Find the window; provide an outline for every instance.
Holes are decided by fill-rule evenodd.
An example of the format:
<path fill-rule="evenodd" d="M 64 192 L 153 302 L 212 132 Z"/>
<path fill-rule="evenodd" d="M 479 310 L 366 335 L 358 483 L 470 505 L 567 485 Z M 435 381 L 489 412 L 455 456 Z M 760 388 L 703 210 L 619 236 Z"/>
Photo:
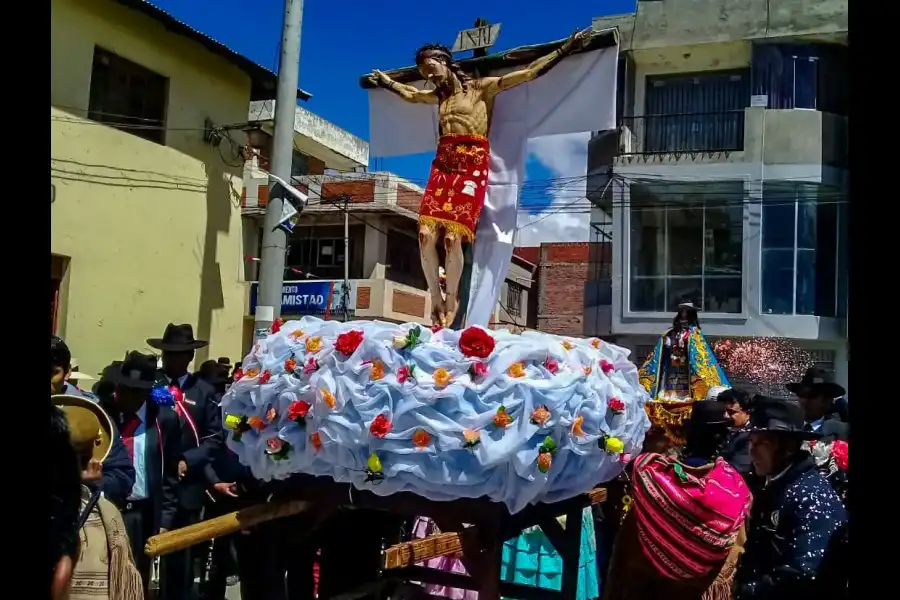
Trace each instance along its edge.
<path fill-rule="evenodd" d="M 784 44 L 758 43 L 753 45 L 752 68 L 752 94 L 768 96 L 768 109 L 812 109 L 842 115 L 847 114 L 849 88 L 848 47 L 837 44 Z"/>
<path fill-rule="evenodd" d="M 344 262 L 344 238 L 338 239 L 303 239 L 291 243 L 288 258 L 289 265 L 305 271 L 311 271 L 318 276 L 322 275 L 314 271 L 318 267 L 329 267 L 342 266 Z"/>
<path fill-rule="evenodd" d="M 797 183 L 774 183 L 764 186 L 762 215 L 761 286 L 761 312 L 765 314 L 834 316 L 838 314 L 839 248 L 840 215 L 845 213 L 840 208 L 844 201 L 842 194 L 827 191 L 817 184 Z"/>
<path fill-rule="evenodd" d="M 90 87 L 89 118 L 154 142 L 164 143 L 168 85 L 168 79 L 106 50 L 95 47 Z"/>
<path fill-rule="evenodd" d="M 519 284 L 511 282 L 507 282 L 507 288 L 505 309 L 509 316 L 514 317 L 521 315 L 521 308 L 522 288 Z"/>
<path fill-rule="evenodd" d="M 743 182 L 728 182 L 723 184 L 698 186 L 690 184 L 670 183 L 664 187 L 631 185 L 630 235 L 630 310 L 637 312 L 674 312 L 681 302 L 690 302 L 702 310 L 715 313 L 742 313 L 743 218 Z"/>

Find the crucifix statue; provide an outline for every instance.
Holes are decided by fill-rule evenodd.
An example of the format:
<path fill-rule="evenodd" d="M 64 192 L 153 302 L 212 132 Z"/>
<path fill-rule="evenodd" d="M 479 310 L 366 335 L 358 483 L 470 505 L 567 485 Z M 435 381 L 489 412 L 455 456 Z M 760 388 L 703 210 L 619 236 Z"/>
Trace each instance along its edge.
<path fill-rule="evenodd" d="M 490 164 L 490 149 L 488 140 L 495 98 L 500 93 L 540 77 L 577 49 L 590 34 L 580 31 L 574 33 L 559 49 L 535 60 L 524 68 L 499 76 L 473 78 L 462 70 L 454 60 L 450 50 L 442 45 L 426 45 L 416 52 L 416 66 L 420 75 L 433 87 L 424 90 L 397 82 L 383 72 L 376 70 L 369 76 L 370 83 L 388 90 L 407 102 L 438 105 L 439 140 L 436 154 L 421 202 L 418 234 L 422 264 L 432 301 L 432 320 L 435 325 L 449 326 L 454 320 L 459 307 L 459 288 L 463 267 L 463 243 L 472 243 L 486 194 Z M 444 246 L 446 278 L 445 293 L 440 290 L 439 277 L 440 262 L 438 246 L 442 241 Z"/>

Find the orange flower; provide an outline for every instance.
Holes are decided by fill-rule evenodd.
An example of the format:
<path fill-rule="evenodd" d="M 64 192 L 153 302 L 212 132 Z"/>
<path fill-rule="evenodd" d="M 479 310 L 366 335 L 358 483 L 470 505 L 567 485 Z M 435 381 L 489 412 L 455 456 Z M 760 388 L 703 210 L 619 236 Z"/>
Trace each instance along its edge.
<path fill-rule="evenodd" d="M 244 374 L 244 376 L 250 378 L 254 378 L 258 376 L 260 372 L 258 368 L 252 368 L 247 370 Z"/>
<path fill-rule="evenodd" d="M 508 376 L 515 378 L 521 378 L 526 375 L 524 363 L 518 362 L 511 365 L 507 370 Z"/>
<path fill-rule="evenodd" d="M 591 346 L 595 349 L 599 349 L 601 344 L 601 341 L 598 339 L 593 339 L 591 343 Z"/>
<path fill-rule="evenodd" d="M 273 407 L 268 410 L 266 414 L 266 418 L 267 422 L 272 423 L 277 417 L 277 413 L 276 409 Z"/>
<path fill-rule="evenodd" d="M 297 340 L 305 335 L 305 333 L 301 330 L 296 330 L 292 332 L 291 331 L 290 336 L 293 340 Z"/>
<path fill-rule="evenodd" d="M 540 406 L 532 412 L 530 419 L 531 423 L 539 426 L 543 426 L 551 417 L 551 413 L 546 406 Z"/>
<path fill-rule="evenodd" d="M 584 418 L 583 416 L 578 416 L 574 421 L 572 428 L 572 434 L 577 437 L 581 437 L 585 435 L 583 429 L 582 429 Z"/>
<path fill-rule="evenodd" d="M 334 409 L 336 404 L 335 397 L 331 392 L 325 389 L 322 389 L 322 399 L 330 408 Z"/>
<path fill-rule="evenodd" d="M 413 444 L 419 448 L 423 448 L 428 446 L 431 442 L 431 437 L 428 432 L 423 429 L 417 429 L 414 434 L 412 440 Z"/>
<path fill-rule="evenodd" d="M 440 387 L 444 387 L 449 384 L 452 379 L 452 376 L 449 371 L 443 368 L 439 368 L 434 371 L 433 376 L 436 385 Z"/>
<path fill-rule="evenodd" d="M 384 364 L 379 360 L 373 360 L 371 364 L 372 366 L 370 376 L 373 381 L 377 381 L 384 378 Z"/>
<path fill-rule="evenodd" d="M 265 423 L 260 417 L 256 416 L 251 416 L 247 421 L 248 425 L 257 431 L 262 431 L 265 427 Z"/>
<path fill-rule="evenodd" d="M 322 341 L 321 337 L 316 336 L 311 338 L 307 339 L 306 344 L 305 343 L 307 352 L 313 353 L 317 352 L 321 349 L 321 345 Z"/>
<path fill-rule="evenodd" d="M 501 405 L 498 409 L 493 419 L 494 424 L 498 427 L 505 428 L 509 426 L 514 420 L 508 413 L 505 407 Z"/>
<path fill-rule="evenodd" d="M 314 448 L 317 453 L 322 447 L 322 443 L 320 435 L 317 431 L 310 436 L 310 441 Z"/>
<path fill-rule="evenodd" d="M 296 367 L 296 360 L 292 358 L 291 358 L 287 360 L 286 360 L 284 365 L 285 371 L 289 373 L 293 373 Z"/>
<path fill-rule="evenodd" d="M 572 350 L 575 346 L 573 344 L 566 340 L 562 344 L 565 350 L 568 351 Z"/>
<path fill-rule="evenodd" d="M 465 446 L 470 448 L 475 446 L 480 443 L 480 432 L 466 429 L 463 433 L 465 442 Z"/>
<path fill-rule="evenodd" d="M 583 367 L 583 371 L 585 375 L 585 376 L 589 376 L 592 372 L 592 366 L 590 365 L 588 365 Z"/>
<path fill-rule="evenodd" d="M 538 455 L 537 465 L 540 472 L 544 473 L 548 472 L 551 467 L 552 463 L 552 454 L 549 452 L 543 452 Z"/>

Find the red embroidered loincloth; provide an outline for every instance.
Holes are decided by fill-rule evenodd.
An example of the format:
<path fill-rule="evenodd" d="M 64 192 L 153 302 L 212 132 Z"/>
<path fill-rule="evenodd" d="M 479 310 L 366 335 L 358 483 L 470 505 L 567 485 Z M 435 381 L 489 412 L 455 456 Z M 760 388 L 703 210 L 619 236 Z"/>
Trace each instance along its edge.
<path fill-rule="evenodd" d="M 461 134 L 449 134 L 441 136 L 421 204 L 419 222 L 436 232 L 443 228 L 449 233 L 456 233 L 464 242 L 472 241 L 484 202 L 486 193 L 490 153 L 488 140 L 482 136 Z"/>

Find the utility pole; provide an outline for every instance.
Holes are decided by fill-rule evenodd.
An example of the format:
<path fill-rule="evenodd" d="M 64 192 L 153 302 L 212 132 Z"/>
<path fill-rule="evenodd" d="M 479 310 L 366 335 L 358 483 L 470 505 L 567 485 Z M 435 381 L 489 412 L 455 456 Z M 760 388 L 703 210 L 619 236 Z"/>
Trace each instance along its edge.
<path fill-rule="evenodd" d="M 277 86 L 271 164 L 272 173 L 290 184 L 293 152 L 294 122 L 296 113 L 302 24 L 303 0 L 284 0 L 284 14 Z M 278 182 L 272 181 L 270 185 L 270 198 L 265 214 L 259 276 L 258 299 L 255 315 L 255 340 L 265 336 L 267 330 L 280 314 L 286 251 L 286 232 L 278 225 L 287 193 Z"/>
<path fill-rule="evenodd" d="M 345 194 L 344 199 L 344 283 L 342 293 L 342 300 L 344 311 L 344 322 L 349 320 L 349 267 L 350 260 L 349 249 L 349 206 L 350 196 Z"/>

